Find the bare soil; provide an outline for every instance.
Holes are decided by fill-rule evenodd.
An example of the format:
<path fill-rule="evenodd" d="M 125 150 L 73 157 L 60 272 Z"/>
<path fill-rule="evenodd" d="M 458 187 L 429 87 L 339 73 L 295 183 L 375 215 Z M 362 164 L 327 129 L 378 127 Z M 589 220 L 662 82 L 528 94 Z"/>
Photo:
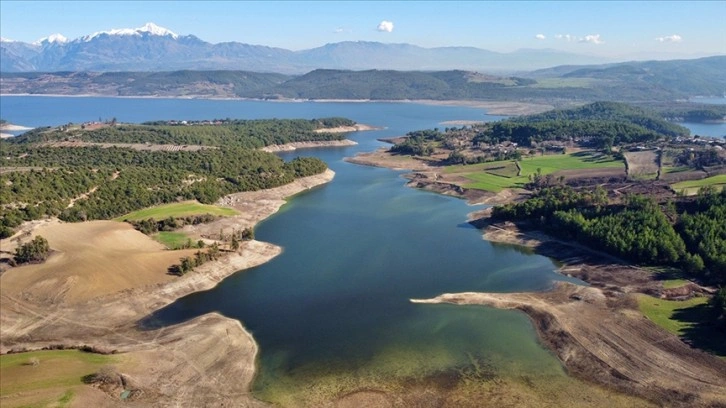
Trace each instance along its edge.
<path fill-rule="evenodd" d="M 342 147 L 356 145 L 357 142 L 347 139 L 342 140 L 324 141 L 295 142 L 281 145 L 274 145 L 266 146 L 260 149 L 267 152 L 272 152 L 293 151 L 299 149 L 322 147 Z"/>
<path fill-rule="evenodd" d="M 633 178 L 652 176 L 654 177 L 659 171 L 659 168 L 657 160 L 657 151 L 649 151 L 629 152 L 623 153 L 627 166 L 628 177 Z"/>

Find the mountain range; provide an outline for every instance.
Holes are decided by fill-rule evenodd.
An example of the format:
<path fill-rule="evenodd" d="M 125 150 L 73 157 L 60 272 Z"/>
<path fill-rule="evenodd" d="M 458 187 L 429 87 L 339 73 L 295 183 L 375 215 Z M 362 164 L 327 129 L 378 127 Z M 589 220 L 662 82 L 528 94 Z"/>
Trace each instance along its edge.
<path fill-rule="evenodd" d="M 522 49 L 507 54 L 471 47 L 451 47 L 425 48 L 409 44 L 392 44 L 375 42 L 351 41 L 327 44 L 320 47 L 300 51 L 234 42 L 213 43 L 206 42 L 193 35 L 182 36 L 151 23 L 135 29 L 119 29 L 98 32 L 70 40 L 60 34 L 54 34 L 33 43 L 0 39 L 0 72 L 121 71 L 225 70 L 238 70 L 292 74 L 301 74 L 316 69 L 364 70 L 368 69 L 436 71 L 452 69 L 497 72 L 528 71 L 562 65 L 600 64 L 612 61 L 599 57 L 574 54 L 550 49 Z"/>

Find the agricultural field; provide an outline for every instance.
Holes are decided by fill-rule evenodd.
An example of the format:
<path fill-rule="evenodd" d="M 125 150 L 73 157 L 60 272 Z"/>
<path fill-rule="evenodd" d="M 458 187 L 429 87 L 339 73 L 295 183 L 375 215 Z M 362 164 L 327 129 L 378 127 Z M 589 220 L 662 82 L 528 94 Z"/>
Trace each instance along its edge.
<path fill-rule="evenodd" d="M 710 177 L 697 180 L 684 181 L 670 185 L 676 191 L 688 195 L 695 195 L 701 187 L 712 186 L 719 190 L 723 189 L 726 184 L 726 174 L 721 174 Z"/>
<path fill-rule="evenodd" d="M 460 175 L 472 181 L 463 186 L 467 188 L 498 192 L 506 188 L 522 188 L 529 180 L 529 176 L 536 174 L 539 168 L 542 175 L 551 174 L 556 177 L 562 175 L 568 178 L 571 171 L 579 172 L 594 169 L 609 169 L 620 170 L 624 168 L 623 162 L 594 152 L 583 151 L 575 153 L 541 156 L 522 159 L 519 163 L 521 170 L 520 173 L 514 161 L 502 161 L 471 165 L 451 166 L 445 170 L 445 174 Z"/>
<path fill-rule="evenodd" d="M 117 221 L 135 221 L 153 218 L 159 220 L 171 217 L 177 218 L 198 215 L 209 214 L 217 216 L 233 216 L 239 213 L 234 209 L 202 204 L 196 201 L 186 201 L 184 202 L 168 204 L 142 209 L 122 216 L 115 219 Z"/>
<path fill-rule="evenodd" d="M 180 232 L 165 231 L 161 231 L 156 234 L 152 236 L 155 240 L 163 244 L 168 248 L 174 250 L 183 248 L 187 243 L 190 237 L 184 233 Z M 192 245 L 196 245 L 195 241 Z"/>
<path fill-rule="evenodd" d="M 66 407 L 71 405 L 75 396 L 84 391 L 83 377 L 97 372 L 101 367 L 116 364 L 122 357 L 88 353 L 76 350 L 53 350 L 51 351 L 38 351 L 14 354 L 8 354 L 0 356 L 0 378 L 2 378 L 2 388 L 0 388 L 0 405 L 5 408 L 16 407 Z"/>
<path fill-rule="evenodd" d="M 623 153 L 628 165 L 628 176 L 632 179 L 646 179 L 653 180 L 656 178 L 659 168 L 657 160 L 657 152 L 653 150 L 649 150 L 647 151 L 629 152 Z"/>
<path fill-rule="evenodd" d="M 51 223 L 38 227 L 33 233 L 47 239 L 52 250 L 52 254 L 45 263 L 24 265 L 9 270 L 0 275 L 0 282 L 4 294 L 25 299 L 40 304 L 78 304 L 96 298 L 130 289 L 167 282 L 176 278 L 168 273 L 168 268 L 185 256 L 193 256 L 196 249 L 169 251 L 165 246 L 136 230 L 129 224 L 110 221 L 92 221 L 81 223 Z"/>

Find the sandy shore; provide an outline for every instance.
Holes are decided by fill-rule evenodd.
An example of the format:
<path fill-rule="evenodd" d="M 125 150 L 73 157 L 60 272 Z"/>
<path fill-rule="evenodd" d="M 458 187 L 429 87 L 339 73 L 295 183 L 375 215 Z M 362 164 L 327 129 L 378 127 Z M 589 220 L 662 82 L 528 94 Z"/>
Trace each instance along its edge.
<path fill-rule="evenodd" d="M 270 145 L 259 149 L 264 151 L 274 153 L 274 152 L 293 151 L 299 149 L 303 149 L 325 147 L 343 147 L 357 145 L 357 142 L 346 139 L 342 140 L 324 141 L 295 142 L 281 145 Z"/>
<path fill-rule="evenodd" d="M 202 95 L 172 96 L 156 96 L 152 95 L 136 96 L 125 96 L 101 94 L 86 94 L 74 95 L 52 94 L 0 94 L 1 97 L 24 96 L 61 97 L 95 97 L 159 99 L 199 99 L 222 100 L 244 100 L 287 103 L 294 102 L 339 103 L 408 103 L 447 106 L 464 106 L 482 109 L 491 115 L 512 116 L 541 113 L 553 109 L 551 105 L 522 102 L 496 101 L 461 100 L 382 100 L 360 99 L 281 99 L 271 100 L 250 98 L 226 97 Z"/>
<path fill-rule="evenodd" d="M 318 129 L 314 131 L 317 133 L 345 133 L 361 131 L 379 130 L 383 128 L 368 125 L 364 124 L 356 124 L 352 126 L 341 126 L 332 128 Z"/>
<path fill-rule="evenodd" d="M 135 287 L 78 303 L 54 302 L 38 304 L 22 290 L 5 290 L 4 284 L 0 293 L 0 352 L 38 349 L 54 343 L 74 347 L 90 345 L 100 350 L 120 352 L 120 362 L 116 368 L 126 379 L 130 388 L 143 391 L 132 403 L 136 406 L 207 406 L 214 404 L 237 406 L 262 406 L 250 394 L 249 388 L 254 376 L 258 348 L 252 337 L 238 321 L 212 313 L 175 326 L 147 331 L 137 324 L 155 311 L 190 293 L 210 289 L 232 274 L 268 261 L 281 253 L 282 249 L 272 244 L 256 241 L 242 242 L 239 250 L 196 268 L 194 272 L 150 286 Z M 321 174 L 297 180 L 287 185 L 263 191 L 238 193 L 222 198 L 220 202 L 238 209 L 242 212 L 239 216 L 225 218 L 210 225 L 199 225 L 187 232 L 194 234 L 219 234 L 220 229 L 237 230 L 254 225 L 277 211 L 288 197 L 331 181 L 335 174 L 328 170 Z M 73 399 L 76 406 L 120 406 L 117 393 L 107 393 L 91 387 Z M 4 280 L 22 269 L 9 269 L 0 276 Z M 46 223 L 34 223 L 27 235 L 29 240 L 34 229 Z"/>
<path fill-rule="evenodd" d="M 1 125 L 0 126 L 0 139 L 11 138 L 16 136 L 9 133 L 3 133 L 6 132 L 24 131 L 33 129 L 33 128 L 17 125 L 6 123 Z"/>
<path fill-rule="evenodd" d="M 18 125 L 10 124 L 2 124 L 4 125 L 0 125 L 0 131 L 21 131 L 34 129 L 32 128 Z"/>

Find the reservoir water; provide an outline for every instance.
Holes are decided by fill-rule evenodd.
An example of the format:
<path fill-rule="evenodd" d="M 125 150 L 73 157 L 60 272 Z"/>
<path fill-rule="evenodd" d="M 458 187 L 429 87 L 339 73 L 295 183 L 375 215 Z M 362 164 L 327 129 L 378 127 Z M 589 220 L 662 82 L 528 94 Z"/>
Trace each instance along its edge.
<path fill-rule="evenodd" d="M 483 240 L 479 231 L 466 224 L 467 213 L 477 209 L 458 199 L 406 188 L 400 172 L 346 163 L 342 158 L 382 146 L 377 138 L 402 135 L 413 130 L 444 126 L 440 122 L 456 120 L 497 120 L 480 109 L 400 103 L 295 103 L 232 101 L 94 98 L 0 97 L 3 119 L 30 127 L 113 118 L 125 123 L 159 119 L 264 118 L 307 118 L 341 116 L 385 129 L 349 134 L 360 145 L 341 148 L 311 149 L 282 154 L 286 160 L 299 155 L 320 157 L 337 173 L 333 182 L 294 197 L 276 214 L 256 227 L 256 238 L 282 246 L 285 252 L 267 264 L 235 274 L 211 290 L 186 296 L 153 315 L 154 325 L 175 324 L 214 310 L 241 321 L 260 345 L 259 371 L 253 391 L 264 400 L 284 403 L 297 400 L 313 392 L 327 398 L 352 389 L 380 386 L 402 380 L 429 378 L 485 365 L 498 375 L 566 378 L 558 360 L 538 344 L 532 324 L 523 313 L 480 307 L 411 304 L 408 299 L 432 297 L 447 292 L 476 291 L 504 292 L 545 290 L 555 281 L 569 279 L 557 273 L 553 260 L 508 246 L 496 245 Z"/>

